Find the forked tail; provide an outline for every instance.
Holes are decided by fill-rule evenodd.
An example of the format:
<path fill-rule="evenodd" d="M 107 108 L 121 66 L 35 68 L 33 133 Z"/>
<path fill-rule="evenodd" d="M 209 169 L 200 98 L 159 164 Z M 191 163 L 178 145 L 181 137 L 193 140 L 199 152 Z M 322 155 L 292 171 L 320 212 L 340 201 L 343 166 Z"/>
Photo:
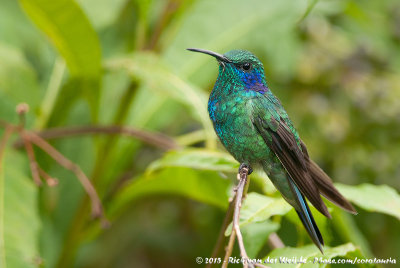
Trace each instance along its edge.
<path fill-rule="evenodd" d="M 324 242 L 321 234 L 316 224 L 312 214 L 306 201 L 306 200 L 299 190 L 297 186 L 294 184 L 290 178 L 288 178 L 290 185 L 296 199 L 297 207 L 295 207 L 295 209 L 304 226 L 313 242 L 318 247 L 321 252 L 322 253 L 323 253 L 323 249 L 322 248 L 324 244 Z"/>

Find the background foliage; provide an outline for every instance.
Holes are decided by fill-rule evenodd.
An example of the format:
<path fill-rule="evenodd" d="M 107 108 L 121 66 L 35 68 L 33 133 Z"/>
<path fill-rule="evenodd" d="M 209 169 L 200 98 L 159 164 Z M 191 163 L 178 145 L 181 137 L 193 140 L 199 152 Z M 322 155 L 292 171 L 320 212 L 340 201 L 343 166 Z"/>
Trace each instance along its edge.
<path fill-rule="evenodd" d="M 206 101 L 217 74 L 217 65 L 211 58 L 184 51 L 189 46 L 223 52 L 236 48 L 249 49 L 263 60 L 270 87 L 283 103 L 308 147 L 311 155 L 337 183 L 339 188 L 356 206 L 360 214 L 353 216 L 330 206 L 334 220 L 327 220 L 313 211 L 327 244 L 326 257 L 395 258 L 400 262 L 400 179 L 400 2 L 395 0 L 375 1 L 291 1 L 253 0 L 249 1 L 117 0 L 0 0 L 0 118 L 16 124 L 15 106 L 22 101 L 28 103 L 31 109 L 27 117 L 27 128 L 38 130 L 63 126 L 103 125 L 116 124 L 160 132 L 172 138 L 180 149 L 166 151 L 133 138 L 103 135 L 70 137 L 52 140 L 52 144 L 66 156 L 78 164 L 92 180 L 101 197 L 112 226 L 104 231 L 97 222 L 90 219 L 89 200 L 74 175 L 64 170 L 40 150 L 36 150 L 37 160 L 46 171 L 60 180 L 57 187 L 36 187 L 32 182 L 27 159 L 23 151 L 7 146 L 0 174 L 0 267 L 196 267 L 195 256 L 210 257 L 228 204 L 238 165 L 218 144 L 206 111 Z M 242 213 L 242 226 L 250 257 L 297 256 L 320 256 L 310 241 L 295 214 L 262 174 L 255 174 Z M 266 243 L 268 235 L 275 230 L 288 248 L 272 250 Z"/>

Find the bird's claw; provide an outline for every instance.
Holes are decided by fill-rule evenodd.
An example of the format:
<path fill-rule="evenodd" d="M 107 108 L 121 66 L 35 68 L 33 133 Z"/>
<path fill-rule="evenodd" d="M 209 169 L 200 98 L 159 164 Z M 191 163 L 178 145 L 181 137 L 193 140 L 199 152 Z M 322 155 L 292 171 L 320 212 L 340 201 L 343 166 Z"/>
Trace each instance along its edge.
<path fill-rule="evenodd" d="M 250 175 L 253 171 L 253 170 L 250 165 L 245 163 L 241 163 L 239 168 L 238 172 L 241 173 L 242 169 L 246 168 L 248 170 L 247 174 Z"/>

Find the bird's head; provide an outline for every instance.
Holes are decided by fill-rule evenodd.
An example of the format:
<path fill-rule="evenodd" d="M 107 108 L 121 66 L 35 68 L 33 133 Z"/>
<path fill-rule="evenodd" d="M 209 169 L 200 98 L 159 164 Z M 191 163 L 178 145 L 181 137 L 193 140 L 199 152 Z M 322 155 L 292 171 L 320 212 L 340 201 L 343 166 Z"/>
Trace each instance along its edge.
<path fill-rule="evenodd" d="M 265 79 L 265 77 L 263 65 L 260 61 L 255 55 L 248 51 L 244 50 L 232 50 L 222 55 L 211 51 L 200 49 L 193 48 L 189 48 L 188 50 L 202 53 L 210 55 L 217 59 L 219 66 L 219 79 L 225 80 L 226 79 L 233 83 L 238 84 L 242 84 L 248 88 L 254 87 L 262 85 L 267 86 Z"/>

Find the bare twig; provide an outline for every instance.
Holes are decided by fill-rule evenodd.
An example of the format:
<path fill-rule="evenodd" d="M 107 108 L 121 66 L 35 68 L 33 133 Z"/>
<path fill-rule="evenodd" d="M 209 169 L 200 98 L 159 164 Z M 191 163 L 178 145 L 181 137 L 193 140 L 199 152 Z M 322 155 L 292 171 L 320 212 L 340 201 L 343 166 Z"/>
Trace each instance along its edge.
<path fill-rule="evenodd" d="M 46 180 L 47 185 L 51 187 L 53 187 L 57 185 L 58 185 L 58 179 L 55 178 L 51 176 L 38 166 L 39 175 Z"/>
<path fill-rule="evenodd" d="M 273 249 L 278 248 L 284 248 L 285 246 L 281 239 L 280 238 L 277 233 L 274 232 L 270 234 L 268 238 L 268 242 L 269 246 Z"/>
<path fill-rule="evenodd" d="M 235 193 L 234 197 L 230 203 L 230 208 L 233 203 L 234 207 L 232 225 L 232 229 L 228 244 L 226 248 L 226 252 L 224 257 L 224 261 L 222 265 L 223 268 L 227 267 L 229 263 L 229 257 L 231 256 L 236 238 L 237 238 L 241 256 L 242 257 L 243 267 L 255 267 L 253 266 L 262 267 L 268 267 L 258 263 L 252 263 L 248 256 L 244 245 L 243 238 L 241 232 L 239 223 L 240 215 L 240 210 L 248 188 L 249 182 L 248 176 L 249 172 L 249 168 L 245 166 L 241 167 L 237 176 L 239 182 L 235 189 Z M 218 249 L 218 241 L 216 247 L 214 250 L 213 255 L 217 256 L 218 252 L 214 252 Z M 229 213 L 228 209 L 227 216 Z"/>
<path fill-rule="evenodd" d="M 239 171 L 238 175 L 237 175 L 239 182 L 236 188 L 236 192 L 234 200 L 235 200 L 234 204 L 235 204 L 234 208 L 231 234 L 224 259 L 223 267 L 227 267 L 229 261 L 229 257 L 231 256 L 235 240 L 235 236 L 237 237 L 240 250 L 241 256 L 243 260 L 243 266 L 246 268 L 252 265 L 248 262 L 249 258 L 247 254 L 244 246 L 243 239 L 240 229 L 239 223 L 240 211 L 243 199 L 244 190 L 248 181 L 248 175 L 249 169 L 246 167 L 242 167 Z"/>
<path fill-rule="evenodd" d="M 219 233 L 218 238 L 213 250 L 211 257 L 212 259 L 217 258 L 219 253 L 223 247 L 224 242 L 225 238 L 225 231 L 229 224 L 232 218 L 234 207 L 234 199 L 233 199 L 229 202 L 229 206 L 227 212 L 226 212 L 224 220 Z M 209 263 L 208 263 L 206 267 L 209 268 L 213 267 L 212 266 L 211 262 Z"/>
<path fill-rule="evenodd" d="M 80 182 L 90 198 L 92 206 L 92 216 L 96 218 L 101 218 L 104 227 L 108 226 L 109 224 L 104 215 L 102 205 L 99 197 L 92 183 L 78 165 L 74 163 L 65 157 L 44 139 L 49 139 L 80 135 L 95 134 L 117 134 L 134 137 L 144 142 L 167 150 L 180 148 L 175 141 L 164 135 L 157 133 L 153 133 L 138 129 L 115 125 L 109 126 L 90 126 L 63 128 L 56 128 L 47 130 L 37 133 L 30 131 L 24 129 L 25 121 L 25 115 L 29 108 L 28 104 L 18 104 L 16 111 L 20 118 L 20 122 L 17 126 L 0 119 L 0 126 L 5 127 L 6 131 L 1 143 L 0 161 L 7 141 L 12 132 L 15 131 L 19 134 L 20 138 L 14 145 L 16 147 L 24 146 L 28 156 L 33 179 L 37 186 L 41 184 L 40 176 L 44 178 L 49 186 L 57 186 L 58 180 L 52 177 L 42 170 L 36 160 L 33 147 L 33 144 L 39 147 L 63 167 L 73 172 Z"/>
<path fill-rule="evenodd" d="M 30 140 L 37 146 L 47 153 L 50 156 L 62 166 L 67 169 L 73 172 L 77 177 L 86 191 L 90 198 L 92 203 L 92 215 L 95 219 L 99 217 L 102 218 L 104 224 L 108 224 L 105 218 L 104 218 L 102 205 L 100 200 L 95 189 L 85 174 L 78 165 L 74 163 L 65 157 L 52 146 L 47 142 L 36 134 L 31 132 L 30 134 L 24 133 L 24 135 L 29 135 Z"/>
<path fill-rule="evenodd" d="M 149 43 L 146 48 L 150 50 L 156 49 L 155 48 L 160 38 L 164 28 L 166 27 L 168 22 L 179 7 L 182 3 L 183 2 L 170 0 L 165 7 L 157 23 L 156 24 L 155 28 L 151 37 Z"/>
<path fill-rule="evenodd" d="M 242 204 L 242 200 L 245 186 L 246 186 L 248 178 L 248 171 L 249 171 L 247 167 L 243 167 L 239 172 L 238 176 L 239 182 L 238 187 L 236 192 L 235 207 L 234 213 L 233 217 L 232 228 L 235 231 L 239 246 L 241 255 L 244 260 L 244 266 L 245 268 L 249 267 L 247 262 L 249 258 L 246 251 L 244 246 L 243 239 L 240 229 L 239 223 L 240 215 L 240 211 Z"/>
<path fill-rule="evenodd" d="M 137 129 L 130 127 L 112 125 L 110 126 L 87 126 L 69 127 L 48 129 L 40 132 L 37 132 L 36 135 L 44 139 L 51 139 L 67 137 L 83 135 L 100 134 L 117 134 L 134 137 L 144 142 L 152 145 L 158 147 L 168 150 L 180 148 L 177 144 L 170 138 L 159 133 L 154 133 L 147 131 Z M 13 145 L 16 147 L 22 147 L 22 141 L 18 141 Z"/>
<path fill-rule="evenodd" d="M 33 180 L 37 186 L 41 186 L 42 184 L 39 173 L 39 169 L 38 164 L 36 160 L 33 148 L 30 140 L 28 135 L 22 134 L 21 136 L 24 143 L 27 155 L 29 160 L 31 173 L 32 175 Z"/>
<path fill-rule="evenodd" d="M 232 228 L 232 229 L 228 244 L 226 248 L 226 253 L 224 259 L 224 261 L 222 267 L 224 268 L 228 267 L 229 262 L 229 258 L 232 254 L 233 248 L 235 241 L 236 237 L 235 234 L 235 229 Z"/>
<path fill-rule="evenodd" d="M 29 105 L 26 103 L 21 103 L 16 106 L 16 113 L 18 114 L 20 122 L 19 126 L 22 128 L 25 126 L 26 118 L 25 119 L 25 115 L 29 110 Z"/>

